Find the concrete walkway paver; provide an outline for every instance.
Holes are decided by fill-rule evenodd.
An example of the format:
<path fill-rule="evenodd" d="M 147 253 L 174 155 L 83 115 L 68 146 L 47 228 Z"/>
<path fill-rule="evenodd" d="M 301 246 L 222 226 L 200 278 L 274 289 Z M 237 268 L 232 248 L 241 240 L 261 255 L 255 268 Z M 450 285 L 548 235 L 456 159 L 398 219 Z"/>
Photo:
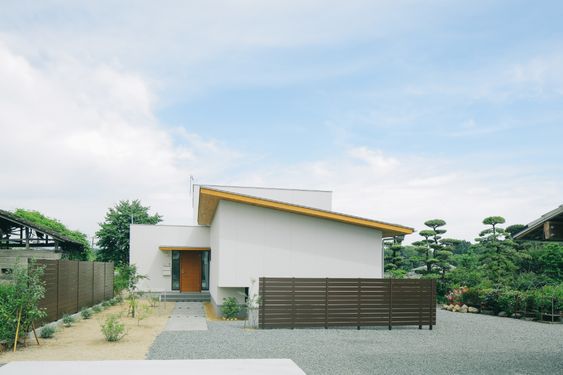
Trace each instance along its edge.
<path fill-rule="evenodd" d="M 208 329 L 207 323 L 202 302 L 177 302 L 175 307 L 163 331 L 199 331 Z"/>
<path fill-rule="evenodd" d="M 83 375 L 122 375 L 126 373 L 140 375 L 152 375 L 156 373 L 181 374 L 195 374 L 218 375 L 222 374 L 237 375 L 306 375 L 291 359 L 222 359 L 220 360 L 161 360 L 145 361 L 141 360 L 123 361 L 91 361 L 87 362 L 77 361 L 45 361 L 11 362 L 0 368 L 0 375 L 17 375 L 30 374 L 53 375 L 73 375 L 79 373 Z"/>

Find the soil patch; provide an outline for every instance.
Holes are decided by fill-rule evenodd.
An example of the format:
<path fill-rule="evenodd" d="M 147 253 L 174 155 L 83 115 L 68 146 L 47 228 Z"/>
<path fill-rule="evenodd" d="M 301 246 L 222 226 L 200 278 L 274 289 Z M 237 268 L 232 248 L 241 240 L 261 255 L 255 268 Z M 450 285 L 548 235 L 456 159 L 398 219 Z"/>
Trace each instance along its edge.
<path fill-rule="evenodd" d="M 72 327 L 66 328 L 60 325 L 53 339 L 39 339 L 41 345 L 37 346 L 34 339 L 28 339 L 28 346 L 14 352 L 6 352 L 0 353 L 0 362 L 40 360 L 113 360 L 144 359 L 154 339 L 163 329 L 175 304 L 174 302 L 161 303 L 158 307 L 150 308 L 150 315 L 138 323 L 137 319 L 126 317 L 128 306 L 125 302 L 93 315 L 90 320 L 78 320 Z M 108 314 L 121 314 L 121 321 L 126 325 L 127 335 L 118 342 L 107 342 L 101 332 L 101 326 Z M 142 304 L 148 304 L 148 301 L 141 301 Z"/>

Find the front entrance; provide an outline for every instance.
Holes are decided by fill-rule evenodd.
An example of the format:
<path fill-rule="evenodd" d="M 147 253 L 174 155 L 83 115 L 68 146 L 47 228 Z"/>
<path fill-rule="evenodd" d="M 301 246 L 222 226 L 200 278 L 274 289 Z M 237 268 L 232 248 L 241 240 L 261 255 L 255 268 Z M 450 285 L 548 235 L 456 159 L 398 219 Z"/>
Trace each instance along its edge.
<path fill-rule="evenodd" d="M 201 252 L 197 251 L 180 251 L 180 292 L 201 292 L 202 276 L 202 266 Z"/>

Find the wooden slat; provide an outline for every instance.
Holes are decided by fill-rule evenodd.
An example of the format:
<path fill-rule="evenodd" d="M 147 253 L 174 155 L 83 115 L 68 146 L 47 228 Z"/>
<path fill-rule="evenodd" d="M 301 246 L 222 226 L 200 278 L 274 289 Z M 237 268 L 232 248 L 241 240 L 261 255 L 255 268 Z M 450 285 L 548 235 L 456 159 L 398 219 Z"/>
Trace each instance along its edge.
<path fill-rule="evenodd" d="M 357 326 L 380 325 L 435 325 L 435 282 L 431 280 L 350 279 L 312 278 L 260 278 L 260 295 L 262 299 L 260 310 L 260 328 L 288 328 L 322 326 Z"/>

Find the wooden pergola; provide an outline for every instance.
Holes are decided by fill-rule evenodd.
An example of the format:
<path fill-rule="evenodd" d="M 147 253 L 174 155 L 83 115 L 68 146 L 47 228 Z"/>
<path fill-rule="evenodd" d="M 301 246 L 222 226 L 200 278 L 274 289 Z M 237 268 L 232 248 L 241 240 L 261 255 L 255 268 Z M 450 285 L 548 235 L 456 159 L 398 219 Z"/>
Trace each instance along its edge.
<path fill-rule="evenodd" d="M 62 245 L 67 250 L 81 249 L 83 245 L 76 241 L 47 228 L 40 227 L 9 212 L 4 210 L 0 210 L 0 249 L 4 249 L 23 248 L 27 249 L 36 248 L 50 248 L 59 251 Z"/>
<path fill-rule="evenodd" d="M 543 215 L 536 220 L 530 223 L 521 231 L 514 236 L 514 239 L 535 241 L 556 242 L 563 242 L 563 205 L 560 205 L 559 207 Z"/>

